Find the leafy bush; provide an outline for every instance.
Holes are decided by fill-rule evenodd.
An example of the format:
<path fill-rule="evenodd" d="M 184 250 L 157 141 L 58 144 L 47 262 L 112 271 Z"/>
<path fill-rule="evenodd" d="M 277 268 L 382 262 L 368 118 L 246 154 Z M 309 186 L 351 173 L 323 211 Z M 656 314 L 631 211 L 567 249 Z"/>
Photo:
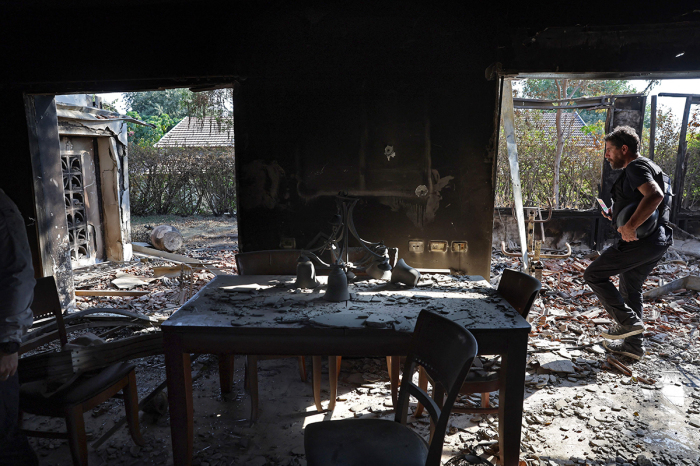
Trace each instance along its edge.
<path fill-rule="evenodd" d="M 197 214 L 212 214 L 216 216 L 236 210 L 234 148 L 157 148 L 150 146 L 129 144 L 129 166 L 131 211 L 135 215 L 165 215 L 170 214 L 186 216 Z"/>
<path fill-rule="evenodd" d="M 556 130 L 546 125 L 542 111 L 516 110 L 515 114 L 516 132 L 521 184 L 524 205 L 547 207 L 553 192 L 553 170 L 556 152 Z M 590 136 L 595 141 L 590 145 L 586 145 L 570 136 L 570 129 L 565 129 L 565 138 L 560 167 L 560 177 L 559 200 L 561 208 L 586 209 L 592 208 L 598 193 L 603 160 L 600 144 L 602 140 L 600 124 L 594 123 L 583 128 L 583 132 Z M 511 206 L 513 197 L 508 158 L 505 142 L 505 136 L 502 129 L 499 145 L 495 206 Z"/>

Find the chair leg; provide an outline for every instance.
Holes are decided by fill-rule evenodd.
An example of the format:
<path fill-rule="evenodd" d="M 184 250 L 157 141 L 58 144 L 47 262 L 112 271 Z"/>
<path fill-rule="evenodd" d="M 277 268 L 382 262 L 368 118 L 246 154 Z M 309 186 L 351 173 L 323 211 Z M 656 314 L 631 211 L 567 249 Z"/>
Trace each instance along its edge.
<path fill-rule="evenodd" d="M 329 374 L 330 394 L 330 398 L 328 408 L 329 412 L 330 411 L 334 410 L 337 396 L 338 376 L 340 367 L 341 357 L 339 356 L 329 356 L 328 359 Z"/>
<path fill-rule="evenodd" d="M 248 355 L 246 358 L 246 387 L 251 399 L 251 425 L 256 422 L 259 414 L 258 409 L 258 365 L 257 363 L 258 359 L 257 355 Z"/>
<path fill-rule="evenodd" d="M 307 375 L 305 357 L 303 356 L 299 356 L 298 358 L 299 368 L 301 380 L 302 382 L 306 382 L 307 380 Z"/>
<path fill-rule="evenodd" d="M 427 374 L 422 366 L 419 366 L 419 386 L 421 390 L 427 392 L 428 382 Z M 417 405 L 416 410 L 413 417 L 419 417 L 423 415 L 424 406 L 419 402 Z"/>
<path fill-rule="evenodd" d="M 133 370 L 128 374 L 129 381 L 127 385 L 123 388 L 124 402 L 126 414 L 126 419 L 133 442 L 140 446 L 144 446 L 145 442 L 140 432 L 139 419 L 138 415 L 139 411 L 138 396 L 135 377 L 135 373 Z"/>
<path fill-rule="evenodd" d="M 397 405 L 398 399 L 399 375 L 400 369 L 400 364 L 401 356 L 386 356 L 387 363 L 391 386 L 391 391 L 392 403 L 394 407 Z"/>
<path fill-rule="evenodd" d="M 318 412 L 324 412 L 321 404 L 321 377 L 322 361 L 321 356 L 312 356 L 312 360 L 313 372 L 312 376 L 314 401 Z"/>
<path fill-rule="evenodd" d="M 68 435 L 68 441 L 74 465 L 79 466 L 87 466 L 88 462 L 87 439 L 85 429 L 82 406 L 78 405 L 67 409 L 65 415 L 66 427 Z"/>
<path fill-rule="evenodd" d="M 489 408 L 490 406 L 490 393 L 486 392 L 481 394 L 481 407 L 484 408 Z"/>
<path fill-rule="evenodd" d="M 339 378 L 340 371 L 341 367 L 342 360 L 342 356 L 336 356 L 337 375 L 336 376 L 336 384 L 337 386 L 337 381 Z"/>
<path fill-rule="evenodd" d="M 221 393 L 231 393 L 233 386 L 234 364 L 234 355 L 230 354 L 219 354 L 218 357 L 219 369 L 220 383 Z"/>

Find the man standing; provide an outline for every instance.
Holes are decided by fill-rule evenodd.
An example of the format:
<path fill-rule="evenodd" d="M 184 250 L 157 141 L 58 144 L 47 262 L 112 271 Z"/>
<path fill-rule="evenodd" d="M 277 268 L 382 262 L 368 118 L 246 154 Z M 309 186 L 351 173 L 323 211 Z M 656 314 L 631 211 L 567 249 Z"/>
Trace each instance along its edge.
<path fill-rule="evenodd" d="M 639 155 L 639 138 L 634 129 L 628 126 L 620 126 L 605 136 L 605 157 L 613 169 L 623 169 L 611 191 L 613 200 L 612 217 L 602 214 L 617 226 L 619 213 L 630 204 L 638 204 L 630 218 L 617 229 L 621 236 L 614 245 L 605 250 L 585 271 L 584 279 L 616 323 L 600 335 L 610 341 L 604 341 L 603 345 L 608 351 L 640 360 L 644 354 L 642 334 L 644 330 L 642 315 L 642 285 L 649 274 L 673 242 L 669 219 L 671 193 L 668 178 L 657 165 L 648 159 Z M 637 229 L 657 210 L 659 215 L 656 227 L 649 235 L 641 239 L 637 238 Z M 610 276 L 619 275 L 619 291 L 610 280 Z"/>
<path fill-rule="evenodd" d="M 0 188 L 0 453 L 0 465 L 37 465 L 38 461 L 25 436 L 21 435 L 18 430 L 19 390 L 19 379 L 17 374 L 18 352 L 22 336 L 32 324 L 33 316 L 30 306 L 32 302 L 35 283 L 31 252 L 29 246 L 24 222 L 17 207 Z"/>

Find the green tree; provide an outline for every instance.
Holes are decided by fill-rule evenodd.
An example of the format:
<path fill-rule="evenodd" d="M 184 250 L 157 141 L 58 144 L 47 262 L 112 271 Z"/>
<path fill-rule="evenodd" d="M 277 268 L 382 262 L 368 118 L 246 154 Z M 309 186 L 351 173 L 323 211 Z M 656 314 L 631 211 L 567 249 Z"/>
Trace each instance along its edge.
<path fill-rule="evenodd" d="M 128 135 L 131 143 L 140 146 L 152 146 L 157 142 L 171 129 L 179 122 L 174 120 L 167 114 L 153 115 L 147 118 L 141 117 L 137 111 L 130 111 L 126 113 L 133 118 L 152 124 L 156 127 L 153 128 L 129 122 L 127 125 L 129 131 Z"/>
<path fill-rule="evenodd" d="M 146 119 L 150 117 L 165 114 L 169 115 L 173 120 L 180 121 L 187 115 L 187 102 L 191 97 L 191 92 L 187 89 L 168 89 L 161 91 L 137 92 L 129 92 L 124 94 L 124 99 L 128 110 L 138 113 L 142 118 Z"/>
<path fill-rule="evenodd" d="M 588 96 L 600 96 L 614 94 L 628 94 L 638 92 L 627 81 L 613 80 L 583 80 L 561 79 L 526 79 L 523 84 L 523 93 L 524 97 L 559 101 L 560 104 L 565 104 L 572 99 Z M 552 197 L 555 208 L 561 208 L 560 195 L 561 159 L 565 144 L 566 134 L 566 129 L 563 124 L 563 113 L 567 110 L 556 110 L 556 145 L 553 172 Z M 605 118 L 604 112 L 588 111 L 579 112 L 582 119 L 589 125 L 593 125 Z"/>
<path fill-rule="evenodd" d="M 214 116 L 220 127 L 230 130 L 233 126 L 233 110 L 232 89 L 227 88 L 194 93 L 186 89 L 171 89 L 163 91 L 135 92 L 125 93 L 125 101 L 130 116 L 155 125 L 156 129 L 130 124 L 129 128 L 131 141 L 138 145 L 153 145 L 166 133 L 187 116 L 201 119 Z"/>

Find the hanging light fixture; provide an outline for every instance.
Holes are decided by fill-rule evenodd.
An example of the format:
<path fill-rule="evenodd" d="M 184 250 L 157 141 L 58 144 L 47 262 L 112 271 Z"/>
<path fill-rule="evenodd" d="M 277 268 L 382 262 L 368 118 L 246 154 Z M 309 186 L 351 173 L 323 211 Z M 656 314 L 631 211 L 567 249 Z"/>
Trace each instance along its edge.
<path fill-rule="evenodd" d="M 302 252 L 303 256 L 308 258 L 324 267 L 331 269 L 326 295 L 329 301 L 348 300 L 347 282 L 355 278 L 354 272 L 363 271 L 373 278 L 389 280 L 391 276 L 392 267 L 389 261 L 388 248 L 381 242 L 369 242 L 360 237 L 355 227 L 353 217 L 353 210 L 360 199 L 349 197 L 341 193 L 336 198 L 337 212 L 331 219 L 332 232 L 320 247 Z M 367 253 L 367 257 L 358 264 L 354 264 L 349 261 L 349 248 L 348 244 L 351 234 Z M 328 250 L 332 259 L 330 264 L 325 263 L 318 256 Z M 344 286 L 340 276 L 340 272 L 345 275 Z M 336 276 L 332 281 L 331 276 Z"/>

